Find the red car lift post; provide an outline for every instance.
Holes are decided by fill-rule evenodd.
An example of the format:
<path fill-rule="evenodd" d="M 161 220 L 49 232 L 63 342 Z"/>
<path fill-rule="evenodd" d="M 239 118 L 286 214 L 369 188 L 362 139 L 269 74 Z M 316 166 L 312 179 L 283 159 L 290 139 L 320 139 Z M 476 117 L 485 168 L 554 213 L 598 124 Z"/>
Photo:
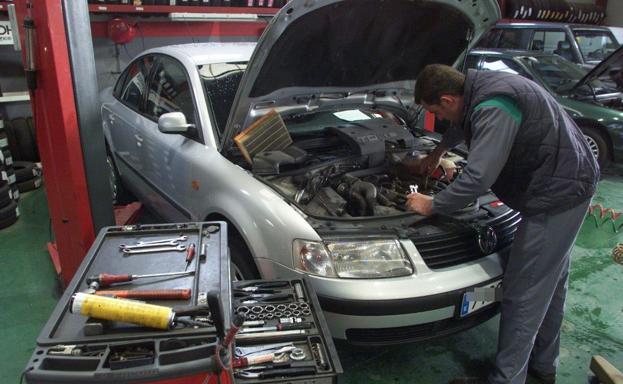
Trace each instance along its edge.
<path fill-rule="evenodd" d="M 56 243 L 47 245 L 56 270 L 65 285 L 69 282 L 93 241 L 96 230 L 105 225 L 112 225 L 112 207 L 107 207 L 108 198 L 102 201 L 102 206 L 93 206 L 93 197 L 102 195 L 101 191 L 94 194 L 93 187 L 101 189 L 102 182 L 88 183 L 86 169 L 93 168 L 93 164 L 84 163 L 83 149 L 89 158 L 99 155 L 98 150 L 83 144 L 90 134 L 79 128 L 90 117 L 83 107 L 78 115 L 80 103 L 93 102 L 93 98 L 85 97 L 81 90 L 81 70 L 72 72 L 72 64 L 76 66 L 76 55 L 72 58 L 69 51 L 72 40 L 68 38 L 74 28 L 66 24 L 64 10 L 68 11 L 61 0 L 17 0 L 15 4 L 24 62 L 27 63 L 27 40 L 23 25 L 26 18 L 30 18 L 34 24 L 33 54 L 35 67 L 34 77 L 36 84 L 29 83 L 32 110 L 36 128 L 38 146 L 42 163 L 52 228 L 54 232 Z M 106 170 L 103 162 L 97 176 L 101 179 Z M 83 35 L 79 37 L 91 44 L 90 31 L 88 36 Z M 89 51 L 79 53 L 89 59 Z M 102 134 L 101 152 L 105 153 Z M 87 17 L 84 23 L 90 28 L 87 10 Z M 80 93 L 81 101 L 76 98 L 76 92 Z M 94 52 L 91 45 L 91 57 Z"/>

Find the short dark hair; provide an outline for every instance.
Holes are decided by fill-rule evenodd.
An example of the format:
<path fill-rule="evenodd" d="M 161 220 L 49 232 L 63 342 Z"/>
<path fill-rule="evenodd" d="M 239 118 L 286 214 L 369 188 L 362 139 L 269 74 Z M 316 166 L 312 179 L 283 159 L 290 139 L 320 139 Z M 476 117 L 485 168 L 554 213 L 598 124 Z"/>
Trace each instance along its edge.
<path fill-rule="evenodd" d="M 463 95 L 465 78 L 465 75 L 452 67 L 441 64 L 429 64 L 419 74 L 416 81 L 414 92 L 414 101 L 420 105 L 422 101 L 428 104 L 440 104 L 440 99 L 442 95 L 452 95 L 459 96 Z"/>

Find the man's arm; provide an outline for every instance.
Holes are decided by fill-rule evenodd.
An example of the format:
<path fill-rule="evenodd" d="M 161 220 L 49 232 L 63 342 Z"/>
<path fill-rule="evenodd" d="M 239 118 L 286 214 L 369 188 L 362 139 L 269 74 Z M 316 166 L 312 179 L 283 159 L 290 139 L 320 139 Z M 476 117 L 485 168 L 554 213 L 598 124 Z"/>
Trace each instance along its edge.
<path fill-rule="evenodd" d="M 517 109 L 510 111 L 506 108 L 488 105 L 480 108 L 473 112 L 471 120 L 473 136 L 467 161 L 467 165 L 463 171 L 449 186 L 434 197 L 432 204 L 432 213 L 441 214 L 448 214 L 464 207 L 487 191 L 495 181 L 506 163 L 521 122 L 521 116 L 516 114 Z"/>

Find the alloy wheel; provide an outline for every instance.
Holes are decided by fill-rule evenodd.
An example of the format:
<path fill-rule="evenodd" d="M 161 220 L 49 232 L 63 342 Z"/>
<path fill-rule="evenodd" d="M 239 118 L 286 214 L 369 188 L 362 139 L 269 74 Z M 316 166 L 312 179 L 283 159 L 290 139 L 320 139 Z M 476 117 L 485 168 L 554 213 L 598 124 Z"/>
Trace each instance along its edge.
<path fill-rule="evenodd" d="M 599 152 L 599 147 L 597 143 L 591 136 L 585 135 L 584 136 L 588 143 L 591 151 L 597 160 L 598 158 L 599 160 L 600 150 Z"/>

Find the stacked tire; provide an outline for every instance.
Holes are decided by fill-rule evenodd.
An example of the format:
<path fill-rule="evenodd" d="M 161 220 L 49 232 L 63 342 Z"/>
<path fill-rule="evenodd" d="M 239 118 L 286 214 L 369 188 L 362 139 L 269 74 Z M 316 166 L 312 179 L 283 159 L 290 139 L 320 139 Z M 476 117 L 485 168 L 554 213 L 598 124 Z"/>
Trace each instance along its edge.
<path fill-rule="evenodd" d="M 579 23 L 588 24 L 601 24 L 607 16 L 603 7 L 592 4 L 581 3 L 564 0 L 509 0 L 506 17 L 513 19 L 520 19 L 559 22 Z"/>
<path fill-rule="evenodd" d="M 9 150 L 9 146 L 8 139 L 3 119 L 0 115 L 0 229 L 8 227 L 16 222 L 19 217 L 19 209 L 17 203 L 19 199 L 19 190 L 17 184 L 17 180 L 13 166 L 13 160 Z"/>
<path fill-rule="evenodd" d="M 37 163 L 30 162 L 24 161 L 15 161 L 13 166 L 16 180 L 16 184 L 19 191 L 21 193 L 27 192 L 36 189 L 40 187 L 42 183 L 41 174 L 41 169 Z"/>

